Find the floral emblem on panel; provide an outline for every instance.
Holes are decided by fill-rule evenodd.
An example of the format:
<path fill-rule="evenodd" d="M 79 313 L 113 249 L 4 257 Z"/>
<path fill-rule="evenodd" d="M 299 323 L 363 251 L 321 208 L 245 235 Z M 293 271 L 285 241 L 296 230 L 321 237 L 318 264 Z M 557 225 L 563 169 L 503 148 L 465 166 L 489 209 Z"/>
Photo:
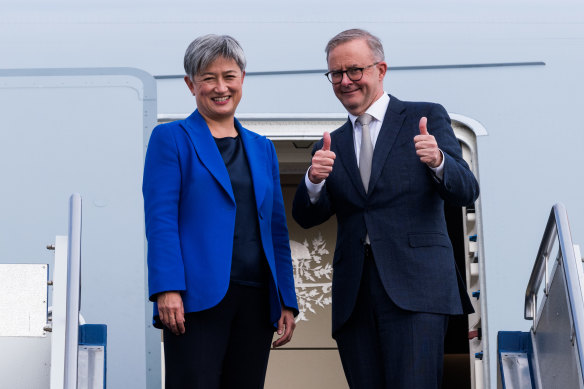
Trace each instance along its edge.
<path fill-rule="evenodd" d="M 317 238 L 313 239 L 310 243 L 306 240 L 302 243 L 290 240 L 290 245 L 293 262 L 295 285 L 298 300 L 299 314 L 295 321 L 308 321 L 309 314 L 317 314 L 315 309 L 322 308 L 331 304 L 332 272 L 332 265 L 324 260 L 323 256 L 330 253 L 326 248 L 326 243 L 320 233 Z"/>

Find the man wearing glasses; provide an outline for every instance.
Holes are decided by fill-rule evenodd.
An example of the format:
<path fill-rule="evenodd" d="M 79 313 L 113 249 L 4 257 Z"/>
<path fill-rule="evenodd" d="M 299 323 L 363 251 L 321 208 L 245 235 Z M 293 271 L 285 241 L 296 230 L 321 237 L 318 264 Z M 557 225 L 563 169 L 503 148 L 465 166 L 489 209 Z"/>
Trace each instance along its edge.
<path fill-rule="evenodd" d="M 343 126 L 329 134 L 325 132 L 322 140 L 315 145 L 311 166 L 297 190 L 293 206 L 293 216 L 302 227 L 307 228 L 320 224 L 333 215 L 337 217 L 338 229 L 333 264 L 333 336 L 337 342 L 345 374 L 351 388 L 437 388 L 441 387 L 444 339 L 449 316 L 471 313 L 472 308 L 462 280 L 457 271 L 444 217 L 444 202 L 458 206 L 471 205 L 479 195 L 478 183 L 461 155 L 461 149 L 451 127 L 449 118 L 443 107 L 434 103 L 403 102 L 383 91 L 383 81 L 387 68 L 380 40 L 366 31 L 355 29 L 341 32 L 330 40 L 326 48 L 328 67 L 327 77 L 337 97 L 348 111 L 349 119 Z"/>

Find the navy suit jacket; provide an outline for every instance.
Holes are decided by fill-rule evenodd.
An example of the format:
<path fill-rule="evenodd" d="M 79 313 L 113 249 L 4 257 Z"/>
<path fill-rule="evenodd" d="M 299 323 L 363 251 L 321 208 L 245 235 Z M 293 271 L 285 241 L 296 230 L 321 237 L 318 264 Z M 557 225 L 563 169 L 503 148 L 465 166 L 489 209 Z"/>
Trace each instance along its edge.
<path fill-rule="evenodd" d="M 194 312 L 213 307 L 223 299 L 229 286 L 236 210 L 236 205 L 227 169 L 204 118 L 197 110 L 186 119 L 156 126 L 150 138 L 145 161 L 143 187 L 146 234 L 148 242 L 148 275 L 150 300 L 155 301 L 155 294 L 167 291 L 181 291 L 185 312 Z M 278 322 L 281 314 L 281 304 L 297 311 L 297 307 L 287 226 L 280 184 L 278 163 L 273 144 L 266 138 L 243 128 L 236 119 L 235 124 L 244 147 L 252 176 L 262 245 L 271 271 L 270 287 L 270 317 L 272 323 Z M 158 310 L 155 303 L 154 309 L 155 323 Z"/>
<path fill-rule="evenodd" d="M 452 130 L 449 117 L 443 107 L 434 103 L 403 102 L 390 95 L 390 102 L 375 145 L 369 187 L 366 194 L 361 180 L 355 154 L 352 125 L 350 121 L 331 133 L 331 149 L 336 155 L 333 171 L 326 180 L 318 201 L 314 205 L 310 202 L 304 180 L 298 186 L 293 205 L 293 216 L 302 227 L 307 228 L 320 224 L 335 214 L 338 222 L 337 239 L 333 262 L 333 335 L 349 317 L 354 307 L 360 284 L 364 254 L 364 239 L 368 231 L 375 262 L 382 282 L 390 298 L 402 309 L 420 312 L 447 314 L 459 314 L 472 312 L 472 307 L 456 266 L 444 216 L 444 202 L 459 206 L 471 205 L 479 195 L 478 183 L 461 154 L 461 148 Z M 438 180 L 416 154 L 413 138 L 419 134 L 419 119 L 424 116 L 428 118 L 428 130 L 435 138 L 445 157 L 443 180 Z M 322 139 L 315 147 L 313 153 L 322 147 Z"/>

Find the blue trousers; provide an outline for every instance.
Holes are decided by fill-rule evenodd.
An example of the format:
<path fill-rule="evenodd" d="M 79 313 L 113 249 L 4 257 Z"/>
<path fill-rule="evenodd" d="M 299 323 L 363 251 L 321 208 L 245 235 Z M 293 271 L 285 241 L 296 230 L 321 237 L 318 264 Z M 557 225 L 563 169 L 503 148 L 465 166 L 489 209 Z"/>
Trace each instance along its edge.
<path fill-rule="evenodd" d="M 382 284 L 372 255 L 368 254 L 365 259 L 359 295 L 353 312 L 348 321 L 334 334 L 338 347 L 344 371 L 351 389 L 435 389 L 441 387 L 443 366 L 444 342 L 449 317 L 445 315 L 407 311 L 396 306 L 387 294 Z"/>
<path fill-rule="evenodd" d="M 186 313 L 185 318 L 185 334 L 176 336 L 167 328 L 163 329 L 165 360 L 165 389 L 229 389 L 233 388 L 254 389 L 263 389 L 274 328 L 270 323 L 269 311 L 268 289 L 241 285 L 232 282 L 224 299 L 216 306 L 200 312 Z"/>

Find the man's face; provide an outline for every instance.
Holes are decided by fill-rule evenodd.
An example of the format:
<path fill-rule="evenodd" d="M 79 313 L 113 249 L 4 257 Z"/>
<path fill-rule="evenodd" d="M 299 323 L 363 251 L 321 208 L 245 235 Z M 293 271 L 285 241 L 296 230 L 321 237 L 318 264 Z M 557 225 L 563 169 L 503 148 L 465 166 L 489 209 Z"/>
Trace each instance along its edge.
<path fill-rule="evenodd" d="M 383 95 L 383 79 L 387 69 L 387 65 L 383 60 L 373 67 L 368 67 L 377 61 L 368 45 L 364 39 L 357 39 L 340 44 L 330 51 L 328 59 L 328 71 L 342 71 L 352 68 L 364 68 L 362 78 L 357 81 L 351 81 L 347 74 L 343 74 L 342 81 L 337 84 L 333 84 L 333 89 L 335 94 L 347 111 L 354 115 L 358 116 L 362 114 L 378 99 Z"/>

